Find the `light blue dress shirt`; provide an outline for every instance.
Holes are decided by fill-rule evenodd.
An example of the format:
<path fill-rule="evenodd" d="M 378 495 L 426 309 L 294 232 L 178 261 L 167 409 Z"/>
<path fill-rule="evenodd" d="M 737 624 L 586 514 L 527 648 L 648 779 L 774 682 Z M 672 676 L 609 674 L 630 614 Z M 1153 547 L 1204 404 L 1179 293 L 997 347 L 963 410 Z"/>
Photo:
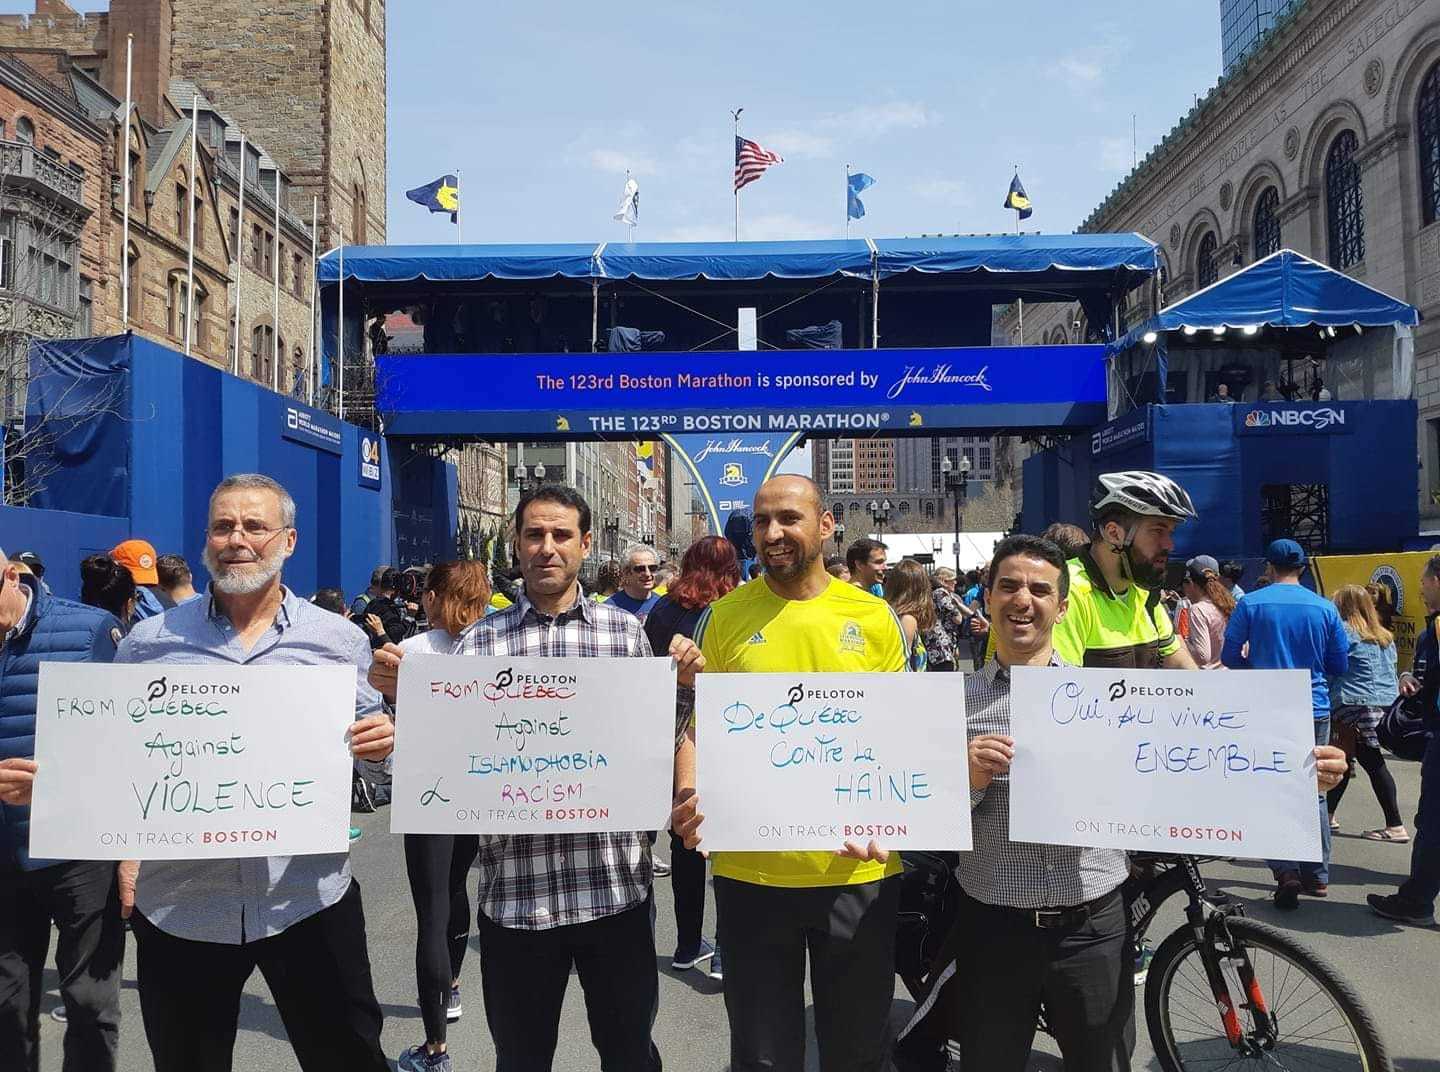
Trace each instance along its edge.
<path fill-rule="evenodd" d="M 185 940 L 238 944 L 273 936 L 339 901 L 352 882 L 348 853 L 186 861 L 145 861 L 140 868 L 135 907 L 157 928 Z M 137 622 L 119 646 L 116 663 L 218 664 L 284 666 L 353 664 L 357 673 L 356 719 L 381 712 L 381 697 L 366 681 L 372 655 L 364 633 L 343 617 L 302 600 L 287 588 L 274 623 L 249 651 L 242 649 L 237 632 L 208 595 L 180 604 L 164 614 Z M 296 710 L 293 717 L 305 718 L 304 710 Z"/>

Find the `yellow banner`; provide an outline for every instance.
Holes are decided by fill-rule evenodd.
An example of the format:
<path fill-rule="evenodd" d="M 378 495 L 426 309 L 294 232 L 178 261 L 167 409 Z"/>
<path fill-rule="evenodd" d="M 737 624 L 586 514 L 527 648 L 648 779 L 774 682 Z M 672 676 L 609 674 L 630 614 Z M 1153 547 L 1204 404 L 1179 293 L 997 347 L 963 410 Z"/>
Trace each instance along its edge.
<path fill-rule="evenodd" d="M 1396 638 L 1399 669 L 1404 672 L 1412 666 L 1417 638 L 1424 628 L 1426 609 L 1420 593 L 1421 574 L 1430 552 L 1397 552 L 1389 554 L 1314 557 L 1312 563 L 1320 592 L 1329 597 L 1345 584 L 1376 585 L 1388 599 L 1393 616 L 1392 625 Z"/>

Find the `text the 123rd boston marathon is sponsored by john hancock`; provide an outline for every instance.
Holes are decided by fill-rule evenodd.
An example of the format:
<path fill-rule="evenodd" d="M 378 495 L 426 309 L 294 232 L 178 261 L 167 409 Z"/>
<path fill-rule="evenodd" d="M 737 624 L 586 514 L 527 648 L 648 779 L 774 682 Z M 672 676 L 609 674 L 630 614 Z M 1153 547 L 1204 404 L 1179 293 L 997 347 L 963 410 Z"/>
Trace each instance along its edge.
<path fill-rule="evenodd" d="M 352 762 L 346 732 L 355 717 L 356 671 L 350 666 L 251 667 L 41 663 L 37 698 L 35 758 L 38 764 L 31 818 L 31 855 L 40 859 L 200 859 L 344 852 L 347 847 Z"/>
<path fill-rule="evenodd" d="M 517 658 L 411 654 L 402 661 L 399 678 L 391 824 L 392 832 L 518 834 L 653 830 L 663 827 L 669 814 L 675 745 L 675 671 L 670 658 Z"/>
<path fill-rule="evenodd" d="M 1310 676 L 1298 670 L 1259 670 L 1235 672 L 1020 667 L 1013 675 L 1012 721 L 1015 752 L 1010 775 L 1010 835 L 1016 841 L 1266 859 L 1316 861 L 1321 859 Z"/>

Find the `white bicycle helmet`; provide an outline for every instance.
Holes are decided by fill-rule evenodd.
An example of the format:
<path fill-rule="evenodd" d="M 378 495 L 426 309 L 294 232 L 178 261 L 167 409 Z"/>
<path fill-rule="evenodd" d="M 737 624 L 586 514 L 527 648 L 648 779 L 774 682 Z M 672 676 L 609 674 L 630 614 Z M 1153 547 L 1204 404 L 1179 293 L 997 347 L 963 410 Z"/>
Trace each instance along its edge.
<path fill-rule="evenodd" d="M 1123 471 L 1099 475 L 1097 479 L 1091 503 L 1091 517 L 1098 517 L 1107 507 L 1119 507 L 1139 516 L 1167 518 L 1180 522 L 1199 518 L 1193 503 L 1186 490 L 1169 478 L 1159 473 L 1148 471 Z"/>

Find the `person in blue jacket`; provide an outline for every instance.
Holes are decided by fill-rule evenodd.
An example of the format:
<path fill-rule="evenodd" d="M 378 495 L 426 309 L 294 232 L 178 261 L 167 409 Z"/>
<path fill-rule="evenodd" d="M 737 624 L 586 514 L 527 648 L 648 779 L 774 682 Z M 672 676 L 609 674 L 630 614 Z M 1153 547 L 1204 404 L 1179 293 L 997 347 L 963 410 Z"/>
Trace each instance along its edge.
<path fill-rule="evenodd" d="M 1220 661 L 1228 668 L 1301 669 L 1310 671 L 1315 745 L 1329 743 L 1331 707 L 1327 677 L 1338 677 L 1348 670 L 1349 638 L 1335 605 L 1299 583 L 1308 561 L 1304 549 L 1292 539 L 1277 539 L 1267 547 L 1267 577 L 1272 583 L 1238 601 L 1227 625 Z M 1301 893 L 1316 897 L 1327 897 L 1331 836 L 1326 797 L 1318 797 L 1318 816 L 1323 856 L 1321 862 L 1269 861 L 1277 882 L 1273 899 L 1278 909 L 1297 909 Z"/>
<path fill-rule="evenodd" d="M 39 664 L 43 662 L 111 662 L 121 633 L 119 620 L 106 611 L 53 596 L 0 552 L 0 806 L 0 1070 L 36 1070 L 39 1066 L 39 1015 L 52 921 L 60 931 L 55 956 L 67 1018 L 63 1069 L 111 1072 L 115 1069 L 120 1015 L 119 980 L 125 941 L 119 871 L 113 862 L 40 860 L 29 854 L 29 803 L 35 768 L 33 761 Z"/>

